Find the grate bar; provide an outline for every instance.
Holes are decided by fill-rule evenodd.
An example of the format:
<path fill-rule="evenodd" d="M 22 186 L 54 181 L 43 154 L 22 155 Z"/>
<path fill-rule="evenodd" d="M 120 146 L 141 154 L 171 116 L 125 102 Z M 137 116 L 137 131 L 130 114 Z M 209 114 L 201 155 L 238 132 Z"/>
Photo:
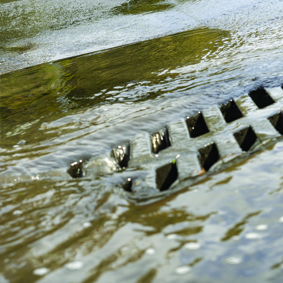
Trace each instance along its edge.
<path fill-rule="evenodd" d="M 283 91 L 281 87 L 276 87 L 274 88 L 265 88 L 266 92 L 275 100 L 279 100 L 279 99 L 283 98 Z"/>
<path fill-rule="evenodd" d="M 144 155 L 148 155 L 151 153 L 150 138 L 148 134 L 149 133 L 139 133 L 141 134 L 137 134 L 131 142 L 130 149 L 130 157 L 131 159 L 135 159 L 140 157 Z"/>
<path fill-rule="evenodd" d="M 209 130 L 210 131 L 214 132 L 218 130 L 220 130 L 218 129 L 226 124 L 222 114 L 218 107 L 216 105 L 202 112 L 207 126 Z"/>
<path fill-rule="evenodd" d="M 190 139 L 186 124 L 184 120 L 180 120 L 170 124 L 168 127 L 169 138 L 170 142 L 173 147 L 185 147 L 187 143 L 188 143 Z"/>
<path fill-rule="evenodd" d="M 247 116 L 247 114 L 252 113 L 258 109 L 257 105 L 254 102 L 248 94 L 246 94 L 242 96 L 236 99 L 235 98 L 235 102 L 238 108 L 243 115 L 243 116 Z"/>
<path fill-rule="evenodd" d="M 194 177 L 202 174 L 202 170 L 196 153 L 194 154 L 185 154 L 180 156 L 177 160 L 177 166 L 179 174 L 179 180 L 181 181 L 187 179 L 191 177 Z"/>

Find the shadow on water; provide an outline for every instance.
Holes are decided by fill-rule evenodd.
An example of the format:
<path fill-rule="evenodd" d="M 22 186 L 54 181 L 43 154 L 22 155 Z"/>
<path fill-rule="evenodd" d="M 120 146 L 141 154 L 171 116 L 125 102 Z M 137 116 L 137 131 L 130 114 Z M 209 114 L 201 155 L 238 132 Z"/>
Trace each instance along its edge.
<path fill-rule="evenodd" d="M 2 122 L 1 135 L 8 132 L 17 125 L 27 123 L 36 123 L 35 119 L 39 119 L 38 123 L 56 119 L 70 113 L 71 110 L 89 106 L 108 104 L 111 97 L 111 103 L 120 101 L 119 96 L 114 100 L 112 91 L 118 86 L 124 93 L 122 101 L 138 101 L 157 98 L 161 93 L 145 91 L 142 96 L 137 97 L 128 92 L 130 85 L 144 80 L 150 85 L 161 82 L 169 76 L 166 72 L 180 66 L 196 64 L 209 52 L 213 52 L 229 37 L 229 33 L 222 30 L 203 28 L 177 34 L 116 48 L 102 52 L 81 56 L 44 64 L 7 74 L 1 76 L 1 118 Z M 178 74 L 169 74 L 172 78 Z"/>

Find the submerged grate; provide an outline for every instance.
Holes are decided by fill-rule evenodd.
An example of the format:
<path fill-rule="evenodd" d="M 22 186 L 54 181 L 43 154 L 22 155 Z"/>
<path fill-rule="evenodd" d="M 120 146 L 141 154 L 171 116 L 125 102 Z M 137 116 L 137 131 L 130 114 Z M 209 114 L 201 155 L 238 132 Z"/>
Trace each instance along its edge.
<path fill-rule="evenodd" d="M 250 126 L 238 132 L 234 133 L 234 136 L 243 151 L 247 151 L 253 146 L 257 139 L 257 137 L 255 133 L 252 128 Z"/>
<path fill-rule="evenodd" d="M 208 171 L 211 167 L 213 165 L 218 161 L 220 157 L 219 154 L 217 147 L 215 144 L 216 143 L 211 143 L 203 148 L 199 149 L 199 156 L 198 156 L 201 167 L 205 169 L 205 171 Z"/>
<path fill-rule="evenodd" d="M 283 135 L 283 113 L 281 112 L 278 113 L 268 118 L 271 123 L 278 132 L 282 135 Z"/>
<path fill-rule="evenodd" d="M 156 154 L 160 151 L 164 149 L 165 149 L 171 145 L 169 139 L 168 130 L 167 128 L 164 130 L 160 130 L 160 131 L 155 133 L 151 135 L 151 140 L 152 152 Z"/>
<path fill-rule="evenodd" d="M 228 103 L 224 104 L 221 105 L 220 109 L 226 122 L 229 123 L 243 117 L 243 116 L 241 112 L 236 104 L 234 100 L 230 100 Z"/>
<path fill-rule="evenodd" d="M 168 190 L 171 185 L 176 181 L 178 177 L 178 173 L 176 164 L 175 159 L 174 161 L 161 167 L 156 170 L 156 185 L 158 190 L 163 191 Z"/>
<path fill-rule="evenodd" d="M 283 92 L 280 87 L 266 89 L 260 88 L 249 93 L 251 100 L 244 96 L 244 102 L 231 100 L 217 108 L 215 105 L 203 113 L 199 112 L 195 116 L 173 122 L 158 132 L 153 132 L 150 136 L 146 133 L 137 133 L 133 141 L 121 145 L 111 151 L 112 162 L 115 168 L 112 170 L 123 174 L 127 173 L 129 178 L 120 183 L 124 191 L 144 200 L 148 200 L 149 195 L 156 194 L 161 191 L 171 190 L 174 183 L 174 190 L 189 187 L 210 175 L 220 171 L 247 158 L 262 146 L 266 147 L 276 142 L 280 136 L 266 121 L 267 118 L 276 130 L 283 136 Z M 67 171 L 73 178 L 85 177 L 88 169 L 90 175 L 100 171 L 100 163 L 88 165 L 84 169 L 82 161 L 73 163 Z M 273 96 L 276 102 L 270 109 L 259 110 L 274 103 Z M 228 123 L 240 119 L 239 123 Z M 246 125 L 239 130 L 239 124 Z M 165 149 L 169 149 L 160 154 L 156 154 Z M 247 117 L 241 113 L 250 113 Z M 131 178 L 138 178 L 134 183 Z M 169 163 L 173 158 L 179 158 L 174 160 Z M 208 136 L 204 134 L 211 132 Z M 219 129 L 216 127 L 219 122 Z M 95 167 L 92 171 L 91 166 Z M 222 114 L 219 113 L 219 108 Z"/>
<path fill-rule="evenodd" d="M 190 134 L 190 137 L 193 138 L 203 135 L 209 132 L 209 130 L 207 126 L 202 113 L 200 112 L 195 116 L 191 117 L 187 117 L 186 123 Z"/>
<path fill-rule="evenodd" d="M 113 157 L 119 165 L 119 166 L 123 168 L 123 167 L 127 167 L 130 155 L 130 146 L 128 143 L 127 145 L 119 146 L 115 149 L 112 149 L 111 153 L 111 157 Z"/>
<path fill-rule="evenodd" d="M 263 87 L 260 87 L 255 90 L 250 92 L 249 95 L 257 106 L 259 107 L 257 108 L 263 108 L 268 106 L 274 103 L 274 101 L 266 91 Z"/>

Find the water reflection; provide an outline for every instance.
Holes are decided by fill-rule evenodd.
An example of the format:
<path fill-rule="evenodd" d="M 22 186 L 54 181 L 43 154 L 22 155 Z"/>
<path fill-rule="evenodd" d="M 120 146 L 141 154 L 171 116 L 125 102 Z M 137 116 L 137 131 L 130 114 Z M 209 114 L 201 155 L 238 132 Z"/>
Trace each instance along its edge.
<path fill-rule="evenodd" d="M 212 30 L 205 28 L 185 32 L 119 48 L 89 56 L 84 56 L 63 62 L 65 72 L 71 75 L 71 79 L 67 82 L 72 85 L 72 91 L 66 96 L 73 97 L 94 99 L 94 102 L 88 102 L 89 104 L 96 103 L 97 98 L 96 94 L 102 90 L 105 90 L 103 97 L 106 100 L 120 90 L 116 86 L 126 87 L 130 82 L 134 83 L 138 81 L 150 82 L 148 84 L 156 84 L 168 77 L 168 72 L 176 68 L 185 65 L 197 64 L 208 51 L 213 53 L 224 41 L 229 39 L 229 33 L 219 30 Z M 157 94 L 150 93 L 141 99 L 155 98 Z M 127 100 L 135 100 L 135 98 L 129 96 Z M 87 103 L 80 101 L 76 103 Z M 126 98 L 121 101 L 127 101 Z M 128 90 L 124 88 L 124 92 Z"/>
<path fill-rule="evenodd" d="M 228 230 L 225 235 L 221 240 L 221 241 L 225 241 L 229 240 L 233 237 L 238 236 L 240 234 L 241 234 L 245 227 L 243 226 L 248 222 L 249 218 L 250 218 L 259 214 L 261 211 L 253 213 L 252 213 L 246 216 L 242 221 L 238 223 L 233 227 Z"/>
<path fill-rule="evenodd" d="M 229 34 L 222 30 L 199 29 L 118 48 L 96 54 L 77 57 L 34 67 L 1 76 L 1 117 L 4 126 L 0 128 L 3 135 L 5 132 L 8 137 L 20 134 L 26 129 L 22 124 L 34 122 L 36 118 L 43 118 L 46 123 L 49 117 L 53 120 L 57 117 L 62 117 L 74 109 L 89 106 L 105 104 L 116 102 L 139 101 L 154 99 L 162 94 L 162 91 L 156 92 L 146 89 L 151 86 L 174 79 L 175 74 L 167 74 L 171 70 L 184 65 L 198 63 L 207 52 L 214 52 L 224 40 L 229 39 Z M 21 128 L 16 128 L 12 133 L 10 129 L 21 123 Z M 139 82 L 142 82 L 140 91 L 138 91 Z"/>
<path fill-rule="evenodd" d="M 38 0 L 26 1 L 20 1 L 0 0 L 1 8 L 0 12 L 1 20 L 1 29 L 0 46 L 5 47 L 11 45 L 17 45 L 21 44 L 20 39 L 24 40 L 25 39 L 34 40 L 31 38 L 39 33 L 43 33 L 49 30 L 55 29 L 57 30 L 76 25 L 97 20 L 102 17 L 107 10 L 111 9 L 113 4 L 112 1 L 106 3 L 95 0 L 95 1 L 84 0 L 79 3 L 69 0 L 67 2 L 63 3 L 57 1 L 47 2 Z M 64 7 L 68 7 L 68 9 L 64 9 Z M 12 2 L 10 5 L 7 3 Z"/>
<path fill-rule="evenodd" d="M 128 201 L 120 185 L 123 173 L 111 174 L 101 165 L 102 174 L 78 180 L 72 180 L 66 171 L 70 164 L 77 160 L 100 156 L 107 157 L 112 146 L 133 137 L 137 133 L 154 131 L 193 112 L 238 96 L 259 85 L 278 86 L 282 81 L 282 2 L 276 0 L 272 3 L 249 1 L 247 5 L 235 10 L 235 2 L 230 2 L 226 16 L 219 6 L 223 1 L 194 1 L 196 5 L 202 2 L 201 14 L 211 10 L 201 23 L 212 27 L 198 29 L 101 52 L 41 65 L 1 76 L 1 169 L 0 281 L 9 282 L 105 282 L 221 282 L 281 282 L 283 260 L 282 161 L 283 146 L 280 142 L 235 166 L 211 176 L 200 183 L 148 205 Z M 90 5 L 89 12 L 77 15 L 73 6 L 61 18 L 57 16 L 65 2 L 54 5 L 55 24 L 50 22 L 51 1 L 44 2 L 50 8 L 41 22 L 41 10 L 36 15 L 35 1 L 30 1 L 31 5 L 24 14 L 31 17 L 29 24 L 39 21 L 34 29 L 25 30 L 32 36 L 41 30 L 54 29 L 91 21 L 95 1 L 84 1 L 83 7 Z M 5 13 L 4 34 L 6 42 L 1 41 L 2 46 L 20 36 L 19 31 L 12 32 L 11 21 L 20 26 L 24 18 L 18 18 L 18 9 L 13 16 L 7 5 L 0 13 Z M 29 53 L 28 47 L 20 43 L 10 47 L 10 53 Z M 104 1 L 115 7 L 123 7 L 124 1 Z M 134 14 L 139 2 L 130 2 L 132 10 L 124 12 Z M 159 4 L 185 2 L 181 1 L 170 2 L 158 1 Z M 163 11 L 168 13 L 176 7 Z"/>
<path fill-rule="evenodd" d="M 157 12 L 172 8 L 174 5 L 165 0 L 144 0 L 146 1 L 138 0 L 130 0 L 129 2 L 123 3 L 119 6 L 114 8 L 112 10 L 114 14 L 119 14 L 121 13 L 126 15 L 129 14 L 135 14 L 149 12 Z"/>
<path fill-rule="evenodd" d="M 268 193 L 278 186 L 278 181 L 265 180 L 269 183 L 268 189 L 259 179 L 242 178 L 273 162 L 271 173 L 276 177 L 281 167 L 278 163 L 282 150 L 282 143 L 275 145 L 272 161 L 268 151 L 255 156 L 248 161 L 225 172 L 221 172 L 189 190 L 185 190 L 156 203 L 141 207 L 129 203 L 116 191 L 102 185 L 101 181 L 85 180 L 71 180 L 60 182 L 38 180 L 33 182 L 21 183 L 2 189 L 0 195 L 5 201 L 1 224 L 6 229 L 1 229 L 1 271 L 4 277 L 14 282 L 22 282 L 22 278 L 29 278 L 31 283 L 43 276 L 40 282 L 60 282 L 55 278 L 64 278 L 65 282 L 73 282 L 75 276 L 77 282 L 111 282 L 118 278 L 122 282 L 154 279 L 159 282 L 164 277 L 181 282 L 187 282 L 188 277 L 175 278 L 185 273 L 192 281 L 200 277 L 225 282 L 231 277 L 245 280 L 246 276 L 255 283 L 263 276 L 269 276 L 269 268 L 276 271 L 282 262 L 281 238 L 283 226 L 278 220 L 282 215 L 280 191 L 272 195 Z M 258 229 L 262 223 L 269 226 L 268 230 Z M 226 182 L 220 182 L 226 179 L 229 175 L 229 189 Z M 255 238 L 254 234 L 261 235 Z"/>

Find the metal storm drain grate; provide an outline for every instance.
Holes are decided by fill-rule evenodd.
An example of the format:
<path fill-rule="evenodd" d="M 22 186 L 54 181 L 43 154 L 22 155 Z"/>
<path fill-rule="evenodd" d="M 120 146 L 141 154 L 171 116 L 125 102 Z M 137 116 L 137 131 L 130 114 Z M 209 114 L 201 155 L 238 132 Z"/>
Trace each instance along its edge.
<path fill-rule="evenodd" d="M 132 195 L 141 196 L 147 198 L 151 195 L 165 194 L 173 190 L 178 190 L 189 186 L 212 174 L 224 169 L 246 158 L 252 154 L 265 148 L 280 139 L 283 134 L 283 91 L 281 87 L 273 88 L 265 88 L 261 87 L 253 91 L 219 106 L 214 106 L 202 112 L 199 112 L 194 116 L 171 123 L 159 131 L 151 134 L 147 133 L 140 133 L 131 141 L 127 144 L 119 146 L 111 151 L 110 156 L 122 169 L 123 175 L 128 175 L 121 187 Z M 75 178 L 84 176 L 81 162 L 73 163 L 68 171 L 71 176 Z"/>

